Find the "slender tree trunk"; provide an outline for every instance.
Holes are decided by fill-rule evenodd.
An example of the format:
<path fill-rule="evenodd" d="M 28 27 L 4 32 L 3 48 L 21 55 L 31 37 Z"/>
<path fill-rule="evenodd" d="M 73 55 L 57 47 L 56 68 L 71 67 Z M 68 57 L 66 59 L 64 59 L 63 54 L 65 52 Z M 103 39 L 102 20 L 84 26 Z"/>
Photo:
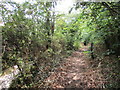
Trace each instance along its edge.
<path fill-rule="evenodd" d="M 91 54 L 91 58 L 94 59 L 94 57 L 95 59 L 93 50 L 94 46 L 94 43 L 91 43 L 91 49 L 90 47 Z"/>
<path fill-rule="evenodd" d="M 50 14 L 49 10 L 47 10 L 46 23 L 46 27 L 45 25 L 48 37 L 47 40 L 48 41 L 46 46 L 47 50 L 50 46 L 51 42 L 51 40 L 49 36 L 51 35 L 50 30 L 51 29 L 50 26 L 51 28 L 50 23 Z M 46 3 L 46 7 L 48 4 L 50 3 Z"/>

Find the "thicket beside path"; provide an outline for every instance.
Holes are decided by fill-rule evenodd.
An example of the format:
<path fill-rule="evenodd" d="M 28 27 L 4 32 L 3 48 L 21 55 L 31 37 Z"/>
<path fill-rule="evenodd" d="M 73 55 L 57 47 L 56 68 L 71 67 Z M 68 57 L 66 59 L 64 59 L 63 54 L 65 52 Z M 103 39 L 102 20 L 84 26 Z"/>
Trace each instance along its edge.
<path fill-rule="evenodd" d="M 83 47 L 79 50 L 72 53 L 72 55 L 65 59 L 67 60 L 61 65 L 60 66 L 56 68 L 55 72 L 52 73 L 45 81 L 46 86 L 54 88 L 74 88 L 72 87 L 77 88 L 100 88 L 104 87 L 104 83 L 105 81 L 101 73 L 101 71 L 99 67 L 99 66 L 96 68 L 92 68 L 92 66 L 89 61 L 89 57 L 84 53 L 82 52 L 88 49 L 88 46 L 85 46 Z"/>

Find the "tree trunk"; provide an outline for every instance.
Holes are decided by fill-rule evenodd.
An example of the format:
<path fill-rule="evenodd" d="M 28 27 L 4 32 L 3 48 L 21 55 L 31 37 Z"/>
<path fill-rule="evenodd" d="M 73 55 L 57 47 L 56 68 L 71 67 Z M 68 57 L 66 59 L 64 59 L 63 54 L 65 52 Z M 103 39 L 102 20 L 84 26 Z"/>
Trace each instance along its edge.
<path fill-rule="evenodd" d="M 94 43 L 91 43 L 90 52 L 91 50 L 91 58 L 94 59 L 95 58 L 94 55 L 93 51 L 94 45 Z"/>

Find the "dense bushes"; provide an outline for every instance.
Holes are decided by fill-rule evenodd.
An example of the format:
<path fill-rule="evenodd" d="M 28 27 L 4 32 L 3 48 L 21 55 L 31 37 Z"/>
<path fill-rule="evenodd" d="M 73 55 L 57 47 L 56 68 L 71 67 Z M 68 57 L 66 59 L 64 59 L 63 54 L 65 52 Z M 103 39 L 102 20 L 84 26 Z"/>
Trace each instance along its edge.
<path fill-rule="evenodd" d="M 58 66 L 60 61 L 61 63 L 61 58 L 62 58 L 67 55 L 67 50 L 73 50 L 75 46 L 76 48 L 79 47 L 79 42 L 77 42 L 77 38 L 75 43 L 73 38 L 74 34 L 71 30 L 66 33 L 62 30 L 61 31 L 61 27 L 57 26 L 55 30 L 54 23 L 55 25 L 54 18 L 56 17 L 51 14 L 55 13 L 52 10 L 54 3 L 55 2 L 51 3 L 50 2 L 46 3 L 43 2 L 33 3 L 26 2 L 22 4 L 18 4 L 14 2 L 3 2 L 1 8 L 2 6 L 2 12 L 1 14 L 3 19 L 4 25 L 2 28 L 3 42 L 3 51 L 2 55 L 3 63 L 3 70 L 17 64 L 21 72 L 17 80 L 15 80 L 12 86 L 13 87 L 35 87 L 35 84 L 42 84 L 43 81 L 49 74 L 54 68 L 57 64 Z M 12 8 L 8 8 L 7 6 L 8 5 Z M 63 23 L 67 26 L 66 22 Z M 59 21 L 58 24 L 60 23 Z"/>

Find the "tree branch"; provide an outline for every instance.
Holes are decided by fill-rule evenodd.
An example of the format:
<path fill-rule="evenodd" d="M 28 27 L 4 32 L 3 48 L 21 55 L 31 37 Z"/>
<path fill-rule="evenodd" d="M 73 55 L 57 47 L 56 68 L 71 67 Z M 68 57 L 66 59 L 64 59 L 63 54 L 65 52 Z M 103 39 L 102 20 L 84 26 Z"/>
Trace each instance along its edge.
<path fill-rule="evenodd" d="M 119 15 L 120 15 L 119 12 L 118 12 L 109 6 L 106 2 L 102 2 L 102 5 L 109 9 L 109 11 L 113 12 Z"/>

